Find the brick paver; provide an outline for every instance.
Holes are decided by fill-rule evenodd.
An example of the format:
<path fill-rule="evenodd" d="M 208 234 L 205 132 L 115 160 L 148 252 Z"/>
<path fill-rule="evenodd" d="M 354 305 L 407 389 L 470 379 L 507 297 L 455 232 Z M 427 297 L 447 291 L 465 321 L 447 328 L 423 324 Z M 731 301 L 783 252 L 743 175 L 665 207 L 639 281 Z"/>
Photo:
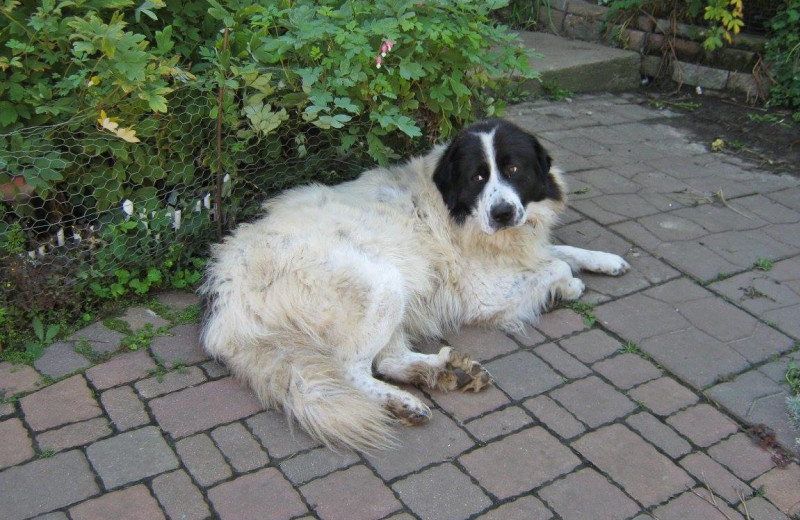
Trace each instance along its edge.
<path fill-rule="evenodd" d="M 0 470 L 10 466 L 14 466 L 31 458 L 34 454 L 32 443 L 27 431 L 20 420 L 16 418 L 11 419 L 0 422 L 0 451 Z"/>
<path fill-rule="evenodd" d="M 226 378 L 179 391 L 150 401 L 150 407 L 157 421 L 163 430 L 177 438 L 252 415 L 263 408 L 252 392 L 245 389 L 237 382 L 230 378 Z"/>
<path fill-rule="evenodd" d="M 531 490 L 544 483 L 568 472 L 580 464 L 580 460 L 567 448 L 541 427 L 537 427 L 516 433 L 462 457 L 458 460 L 482 486 L 498 498 L 503 499 Z"/>
<path fill-rule="evenodd" d="M 209 437 L 204 434 L 200 434 L 179 440 L 176 444 L 176 450 L 179 456 L 197 483 L 202 487 L 206 487 L 232 476 L 231 469 L 220 452 Z"/>
<path fill-rule="evenodd" d="M 150 419 L 143 404 L 133 390 L 129 386 L 124 386 L 105 391 L 101 395 L 101 403 L 118 430 L 122 431 L 141 426 L 149 423 Z"/>
<path fill-rule="evenodd" d="M 723 414 L 708 404 L 701 404 L 677 413 L 666 421 L 682 434 L 699 446 L 706 447 L 731 434 L 738 430 L 738 426 Z"/>
<path fill-rule="evenodd" d="M 240 422 L 216 428 L 211 432 L 211 436 L 221 451 L 230 462 L 235 471 L 240 472 L 250 471 L 266 465 L 270 460 L 259 444 Z"/>
<path fill-rule="evenodd" d="M 300 488 L 303 495 L 317 514 L 323 520 L 377 520 L 399 509 L 401 505 L 392 494 L 391 490 L 364 466 L 357 466 L 334 473 L 305 485 Z"/>
<path fill-rule="evenodd" d="M 86 451 L 89 459 L 102 480 L 105 487 L 111 489 L 177 468 L 178 461 L 170 447 L 166 443 L 157 427 L 149 426 L 141 429 L 123 433 L 95 443 L 88 447 Z"/>
<path fill-rule="evenodd" d="M 397 482 L 392 486 L 402 500 L 418 517 L 430 520 L 456 520 L 469 517 L 490 506 L 492 502 L 482 490 L 471 482 L 470 478 L 451 464 L 444 464 L 413 475 Z"/>
<path fill-rule="evenodd" d="M 572 383 L 552 393 L 554 399 L 571 412 L 579 419 L 590 427 L 595 427 L 610 422 L 631 412 L 636 409 L 636 405 L 623 394 L 617 391 L 612 387 L 595 376 Z"/>
<path fill-rule="evenodd" d="M 184 471 L 180 470 L 160 475 L 151 482 L 155 495 L 170 519 L 193 520 L 202 520 L 208 517 L 210 513 L 209 509 L 201 493 Z"/>
<path fill-rule="evenodd" d="M 165 520 L 165 516 L 156 501 L 152 496 L 145 485 L 137 485 L 124 490 L 112 492 L 95 499 L 85 502 L 70 509 L 70 514 L 74 520 L 99 520 L 112 518 L 116 520 Z"/>
<path fill-rule="evenodd" d="M 640 437 L 624 426 L 615 424 L 587 434 L 575 441 L 573 446 L 597 467 L 626 489 L 629 494 L 645 506 L 657 504 L 693 485 L 693 479 L 668 458 L 662 455 Z"/>
<path fill-rule="evenodd" d="M 59 382 L 20 399 L 21 408 L 25 416 L 25 421 L 36 431 L 40 431 L 66 424 L 92 418 L 101 415 L 102 411 L 86 383 L 85 379 L 80 374 Z"/>
<path fill-rule="evenodd" d="M 48 431 L 37 435 L 36 439 L 39 445 L 43 450 L 60 451 L 69 448 L 86 445 L 96 440 L 110 435 L 112 431 L 106 418 L 100 417 L 95 419 L 67 425 L 60 428 Z"/>
<path fill-rule="evenodd" d="M 99 493 L 94 474 L 81 451 L 73 450 L 44 459 L 34 461 L 21 466 L 15 466 L 0 473 L 0 499 L 4 520 L 21 520 L 73 504 Z"/>
<path fill-rule="evenodd" d="M 219 485 L 209 490 L 208 496 L 213 506 L 222 520 L 250 520 L 256 518 L 264 520 L 288 520 L 304 513 L 308 510 L 303 503 L 298 492 L 281 476 L 279 471 L 274 468 L 267 468 L 245 475 Z"/>
<path fill-rule="evenodd" d="M 157 368 L 156 364 L 149 356 L 145 350 L 137 350 L 139 351 L 122 354 L 106 362 L 87 370 L 86 375 L 95 387 L 102 390 L 140 379 L 146 376 Z"/>
<path fill-rule="evenodd" d="M 556 242 L 624 255 L 632 269 L 620 278 L 582 272 L 586 318 L 563 303 L 521 333 L 469 328 L 445 336 L 445 342 L 483 362 L 496 377 L 496 386 L 476 395 L 409 388 L 433 410 L 430 423 L 417 427 L 392 426 L 398 442 L 396 449 L 365 454 L 323 447 L 276 410 L 263 410 L 252 391 L 234 382 L 224 364 L 209 359 L 197 343 L 198 324 L 172 325 L 144 307 L 130 308 L 123 317 L 133 329 L 165 327 L 148 348 L 120 352 L 121 335 L 96 322 L 49 346 L 33 367 L 0 362 L 0 518 L 7 520 L 169 519 L 198 520 L 450 519 L 455 520 L 648 520 L 744 520 L 746 510 L 751 520 L 788 520 L 800 513 L 800 465 L 776 466 L 782 457 L 796 456 L 795 438 L 800 434 L 786 414 L 788 364 L 800 362 L 795 342 L 800 338 L 800 181 L 793 175 L 776 176 L 727 153 L 709 153 L 708 145 L 677 126 L 684 116 L 670 110 L 654 111 L 636 94 L 577 96 L 570 104 L 539 101 L 510 108 L 512 118 L 538 134 L 558 165 L 566 168 L 571 204 L 553 234 Z M 156 297 L 175 311 L 200 302 L 197 295 L 179 291 Z M 760 446 L 739 428 L 762 423 L 759 432 L 772 431 L 781 448 Z M 73 347 L 84 338 L 103 361 L 94 366 Z M 438 352 L 440 340 L 434 338 L 417 345 L 422 352 Z M 753 266 L 760 256 L 774 262 L 767 272 Z M 713 194 L 723 191 L 725 205 Z"/>
<path fill-rule="evenodd" d="M 601 475 L 592 469 L 583 469 L 564 478 L 546 487 L 540 492 L 540 496 L 556 511 L 563 520 L 584 520 L 590 518 L 594 520 L 622 520 L 630 517 L 639 511 L 639 506 Z"/>

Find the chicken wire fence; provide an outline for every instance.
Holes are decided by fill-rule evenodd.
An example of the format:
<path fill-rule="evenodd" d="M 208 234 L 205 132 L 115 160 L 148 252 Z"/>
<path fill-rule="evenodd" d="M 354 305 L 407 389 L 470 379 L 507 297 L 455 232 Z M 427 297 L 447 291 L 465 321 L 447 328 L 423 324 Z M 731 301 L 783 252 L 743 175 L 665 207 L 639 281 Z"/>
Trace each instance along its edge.
<path fill-rule="evenodd" d="M 182 264 L 205 255 L 206 246 L 238 222 L 256 215 L 262 199 L 288 186 L 311 181 L 335 182 L 350 178 L 371 161 L 356 144 L 345 149 L 333 142 L 322 127 L 300 120 L 294 121 L 266 105 L 245 110 L 238 106 L 223 117 L 216 110 L 221 106 L 215 92 L 187 88 L 172 95 L 169 114 L 148 114 L 132 124 L 118 121 L 104 113 L 87 115 L 53 126 L 29 128 L 0 136 L 0 259 L 2 266 L 0 299 L 0 325 L 11 308 L 29 316 L 59 308 L 79 310 L 88 298 L 111 299 L 127 293 L 146 293 L 151 285 L 164 285 L 164 276 L 171 276 L 170 285 L 185 286 L 197 280 L 199 269 L 182 269 Z"/>

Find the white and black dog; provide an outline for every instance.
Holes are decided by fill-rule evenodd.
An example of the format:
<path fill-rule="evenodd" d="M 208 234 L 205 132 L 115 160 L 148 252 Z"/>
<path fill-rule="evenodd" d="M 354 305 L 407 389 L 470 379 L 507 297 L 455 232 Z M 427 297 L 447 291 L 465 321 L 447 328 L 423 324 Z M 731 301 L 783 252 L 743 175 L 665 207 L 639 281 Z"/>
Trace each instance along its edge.
<path fill-rule="evenodd" d="M 492 119 L 467 127 L 449 144 L 399 166 L 369 170 L 355 180 L 332 187 L 312 185 L 290 190 L 264 203 L 265 216 L 241 227 L 215 248 L 202 290 L 210 303 L 201 338 L 207 352 L 226 363 L 234 375 L 251 385 L 264 405 L 281 408 L 311 434 L 329 445 L 342 445 L 362 450 L 391 445 L 391 417 L 410 425 L 426 422 L 432 413 L 420 399 L 386 381 L 420 384 L 444 390 L 479 390 L 492 383 L 491 377 L 478 363 L 446 346 L 435 355 L 413 352 L 412 343 L 423 338 L 437 338 L 467 323 L 519 331 L 525 322 L 533 322 L 553 299 L 575 300 L 582 294 L 585 285 L 572 274 L 581 269 L 618 276 L 630 267 L 618 255 L 550 244 L 549 233 L 565 203 L 566 189 L 559 172 L 551 166 L 551 158 L 532 134 L 504 120 Z"/>

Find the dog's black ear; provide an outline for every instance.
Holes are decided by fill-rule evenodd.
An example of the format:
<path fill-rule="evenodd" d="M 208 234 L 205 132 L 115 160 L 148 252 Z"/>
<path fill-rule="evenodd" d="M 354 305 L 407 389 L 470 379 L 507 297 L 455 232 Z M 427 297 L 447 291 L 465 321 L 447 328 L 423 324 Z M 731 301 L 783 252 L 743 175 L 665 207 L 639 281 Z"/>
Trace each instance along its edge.
<path fill-rule="evenodd" d="M 540 170 L 545 180 L 545 197 L 554 200 L 559 201 L 563 200 L 563 194 L 560 186 L 551 172 L 552 164 L 552 159 L 549 153 L 541 144 L 535 136 L 530 135 L 535 150 Z"/>
<path fill-rule="evenodd" d="M 456 204 L 456 199 L 455 172 L 456 167 L 455 160 L 457 143 L 454 140 L 447 148 L 440 157 L 433 174 L 432 178 L 441 195 L 446 206 L 452 211 Z"/>

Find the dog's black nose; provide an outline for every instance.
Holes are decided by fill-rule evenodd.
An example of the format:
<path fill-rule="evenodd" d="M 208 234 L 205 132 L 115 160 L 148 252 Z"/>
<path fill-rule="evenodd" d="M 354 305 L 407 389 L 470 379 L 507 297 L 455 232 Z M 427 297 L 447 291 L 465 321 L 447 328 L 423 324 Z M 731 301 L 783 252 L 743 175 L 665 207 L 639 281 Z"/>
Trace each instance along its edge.
<path fill-rule="evenodd" d="M 510 224 L 515 214 L 514 207 L 510 204 L 506 202 L 501 202 L 491 208 L 490 213 L 493 220 L 497 223 L 504 226 Z"/>

